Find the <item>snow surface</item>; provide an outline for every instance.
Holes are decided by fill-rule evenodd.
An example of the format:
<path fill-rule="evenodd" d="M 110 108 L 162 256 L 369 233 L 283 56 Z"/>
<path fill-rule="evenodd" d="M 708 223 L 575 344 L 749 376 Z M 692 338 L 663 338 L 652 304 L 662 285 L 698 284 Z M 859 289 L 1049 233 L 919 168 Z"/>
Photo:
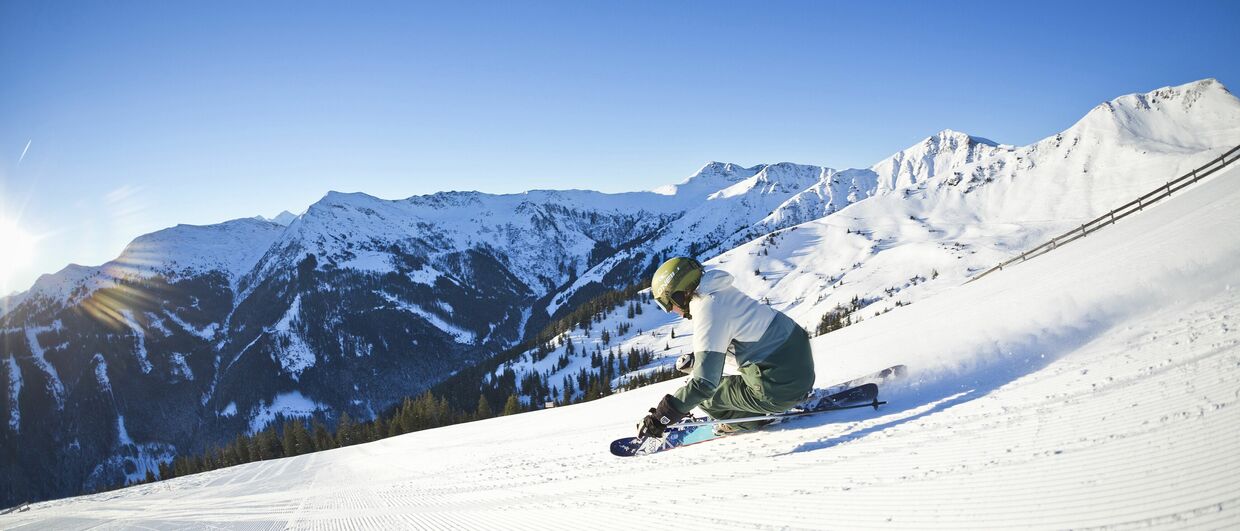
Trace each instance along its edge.
<path fill-rule="evenodd" d="M 123 309 L 118 312 L 121 317 L 121 321 L 133 332 L 135 339 L 135 355 L 138 359 L 142 372 L 148 374 L 152 371 L 153 367 L 149 359 L 148 352 L 145 345 L 145 333 L 141 325 L 135 320 L 131 310 Z"/>
<path fill-rule="evenodd" d="M 20 431 L 21 412 L 19 399 L 22 387 L 22 376 L 19 367 L 13 355 L 6 356 L 7 367 L 8 383 L 7 387 L 9 402 L 9 418 L 8 425 L 15 433 Z"/>
<path fill-rule="evenodd" d="M 107 361 L 101 353 L 96 353 L 92 358 L 95 367 L 94 372 L 97 381 L 102 389 L 106 391 L 111 395 L 112 393 L 112 388 L 108 371 Z"/>
<path fill-rule="evenodd" d="M 169 337 L 173 334 L 167 327 L 163 320 L 159 316 L 149 312 L 144 312 L 144 316 L 146 317 L 148 325 L 160 333 L 164 337 Z"/>
<path fill-rule="evenodd" d="M 327 410 L 324 406 L 298 391 L 278 394 L 270 403 L 262 402 L 250 416 L 249 433 L 255 433 L 263 429 L 270 423 L 275 420 L 278 414 L 282 414 L 288 418 L 308 417 L 319 411 Z M 236 405 L 231 403 L 221 414 L 228 416 L 229 409 L 235 414 Z"/>
<path fill-rule="evenodd" d="M 297 294 L 283 317 L 267 332 L 274 332 L 278 338 L 285 338 L 287 345 L 277 341 L 278 351 L 272 353 L 286 374 L 290 375 L 294 380 L 298 380 L 302 372 L 311 367 L 318 361 L 316 355 L 300 334 L 300 294 Z M 248 349 L 252 342 L 242 352 Z"/>
<path fill-rule="evenodd" d="M 397 309 L 416 315 L 426 321 L 432 326 L 439 329 L 453 337 L 454 341 L 458 343 L 471 344 L 476 341 L 476 334 L 451 324 L 440 317 L 415 304 L 404 301 L 396 296 L 386 292 L 379 292 L 380 295 Z"/>
<path fill-rule="evenodd" d="M 680 382 L 667 382 L 582 404 L 425 431 L 349 448 L 234 467 L 104 494 L 34 504 L 29 511 L 0 517 L 0 527 L 86 528 L 104 524 L 120 527 L 306 527 L 550 529 L 665 527 L 672 521 L 696 528 L 919 528 L 1078 527 L 1235 528 L 1240 523 L 1240 366 L 1240 168 L 1231 168 L 1145 211 L 1044 256 L 971 283 L 939 288 L 909 305 L 813 340 L 818 383 L 824 385 L 900 361 L 911 367 L 907 380 L 885 386 L 883 409 L 807 417 L 766 430 L 643 458 L 615 458 L 605 448 L 612 439 L 630 434 L 638 417 Z M 811 250 L 820 235 L 804 227 L 783 236 L 779 245 Z M 313 401 L 297 394 L 288 400 L 313 410 Z M 870 244 L 844 235 L 859 251 Z"/>
<path fill-rule="evenodd" d="M 38 340 L 38 333 L 50 330 L 45 327 L 26 327 L 25 333 L 33 361 L 47 376 L 48 380 L 46 385 L 51 396 L 55 401 L 59 409 L 64 409 L 65 391 L 64 386 L 57 370 L 46 358 L 46 352 Z"/>
<path fill-rule="evenodd" d="M 177 352 L 172 352 L 170 356 L 171 365 L 173 374 L 185 380 L 193 380 L 194 376 L 192 370 L 189 366 L 185 354 Z"/>
<path fill-rule="evenodd" d="M 215 323 L 210 324 L 203 328 L 199 329 L 186 322 L 171 311 L 166 311 L 164 314 L 177 325 L 187 332 L 204 340 L 209 341 L 213 339 L 219 325 Z"/>

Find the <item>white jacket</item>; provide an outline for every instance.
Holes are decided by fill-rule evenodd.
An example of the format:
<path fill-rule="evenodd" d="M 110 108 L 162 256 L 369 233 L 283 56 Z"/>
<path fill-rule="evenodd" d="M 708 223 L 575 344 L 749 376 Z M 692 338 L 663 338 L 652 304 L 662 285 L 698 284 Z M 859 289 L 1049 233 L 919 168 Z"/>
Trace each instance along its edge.
<path fill-rule="evenodd" d="M 689 304 L 694 333 L 693 343 L 694 363 L 690 378 L 683 387 L 672 394 L 674 407 L 685 413 L 713 395 L 720 384 L 726 357 L 733 356 L 738 367 L 763 361 L 783 344 L 798 326 L 792 319 L 747 296 L 732 286 L 733 277 L 723 270 L 706 270 Z"/>
<path fill-rule="evenodd" d="M 734 355 L 738 366 L 762 360 L 785 340 L 790 330 L 771 339 L 778 341 L 774 344 L 763 345 L 761 341 L 767 333 L 778 312 L 742 293 L 732 286 L 733 277 L 725 271 L 714 269 L 705 272 L 689 304 L 694 329 L 693 350 L 698 353 L 716 352 Z"/>

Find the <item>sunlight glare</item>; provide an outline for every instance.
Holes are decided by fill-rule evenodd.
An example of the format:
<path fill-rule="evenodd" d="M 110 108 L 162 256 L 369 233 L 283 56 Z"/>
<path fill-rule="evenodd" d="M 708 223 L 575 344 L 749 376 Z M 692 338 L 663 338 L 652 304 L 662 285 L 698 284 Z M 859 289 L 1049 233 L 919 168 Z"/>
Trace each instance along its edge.
<path fill-rule="evenodd" d="M 22 229 L 14 221 L 0 219 L 0 288 L 7 292 L 8 286 L 12 279 L 13 274 L 30 265 L 33 261 L 35 250 L 35 238 Z"/>

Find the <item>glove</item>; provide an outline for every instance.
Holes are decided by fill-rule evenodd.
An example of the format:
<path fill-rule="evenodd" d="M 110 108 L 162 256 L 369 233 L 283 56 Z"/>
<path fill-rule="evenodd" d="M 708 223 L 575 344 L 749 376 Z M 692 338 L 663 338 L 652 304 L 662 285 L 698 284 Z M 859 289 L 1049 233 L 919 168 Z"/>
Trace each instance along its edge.
<path fill-rule="evenodd" d="M 675 363 L 675 368 L 680 372 L 686 374 L 692 374 L 692 371 L 694 363 L 694 355 L 691 351 L 690 353 L 686 353 L 679 356 Z"/>
<path fill-rule="evenodd" d="M 665 395 L 658 405 L 658 406 L 649 410 L 649 414 L 638 424 L 638 437 L 648 437 L 661 438 L 667 426 L 676 423 L 687 415 L 681 412 L 671 405 L 671 395 Z"/>

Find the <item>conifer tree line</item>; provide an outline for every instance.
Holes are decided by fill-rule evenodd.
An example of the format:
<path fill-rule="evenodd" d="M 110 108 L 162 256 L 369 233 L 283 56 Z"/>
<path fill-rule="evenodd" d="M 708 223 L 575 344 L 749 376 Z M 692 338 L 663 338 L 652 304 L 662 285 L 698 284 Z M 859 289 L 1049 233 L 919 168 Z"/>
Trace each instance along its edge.
<path fill-rule="evenodd" d="M 391 436 L 498 416 L 508 416 L 547 405 L 558 406 L 580 403 L 682 376 L 670 366 L 639 370 L 655 361 L 655 353 L 649 349 L 630 348 L 625 352 L 610 342 L 631 332 L 631 320 L 643 313 L 643 305 L 650 303 L 650 294 L 640 292 L 649 285 L 645 283 L 601 294 L 544 327 L 538 334 L 482 363 L 463 369 L 415 398 L 407 397 L 399 405 L 369 421 L 358 422 L 345 412 L 335 419 L 334 429 L 326 415 L 292 418 L 281 415 L 259 432 L 241 434 L 225 444 L 198 455 L 180 456 L 158 465 L 158 475 L 148 469 L 145 479 L 128 484 L 140 484 L 252 462 L 293 456 L 376 441 Z M 838 305 L 824 314 L 815 330 L 817 336 L 854 324 L 853 314 L 869 303 L 855 296 L 849 303 Z M 575 344 L 568 333 L 579 328 L 590 335 L 593 327 L 624 305 L 626 320 L 616 325 L 615 333 L 605 328 L 597 334 L 602 344 L 590 351 Z M 536 363 L 561 347 L 565 348 L 552 371 L 524 373 L 519 380 L 511 367 L 497 373 L 498 368 L 529 353 Z M 591 365 L 552 382 L 552 373 L 562 371 L 577 355 L 589 355 Z"/>
<path fill-rule="evenodd" d="M 655 360 L 654 351 L 632 348 L 623 353 L 617 346 L 597 347 L 589 353 L 591 365 L 552 383 L 550 373 L 527 373 L 519 380 L 510 368 L 491 378 L 499 366 L 532 351 L 537 361 L 562 345 L 568 355 L 586 354 L 584 347 L 576 347 L 565 333 L 578 328 L 588 331 L 612 312 L 624 305 L 628 320 L 642 314 L 642 305 L 650 302 L 650 295 L 639 292 L 647 286 L 639 284 L 621 290 L 605 292 L 551 323 L 532 338 L 478 365 L 466 368 L 415 398 L 406 397 L 401 404 L 369 421 L 359 422 L 342 412 L 332 428 L 326 415 L 292 418 L 281 415 L 260 431 L 238 435 L 226 444 L 197 455 L 184 455 L 158 465 L 158 475 L 149 470 L 144 478 L 115 488 L 214 470 L 256 461 L 288 457 L 370 442 L 401 434 L 498 416 L 513 415 L 542 406 L 544 402 L 557 406 L 580 403 L 681 376 L 670 366 L 638 371 Z M 599 334 L 605 344 L 631 330 L 631 323 L 620 323 L 613 336 L 606 329 Z M 557 368 L 565 368 L 569 360 L 565 357 L 563 361 L 557 360 Z M 529 405 L 522 399 L 522 395 L 529 397 Z M 610 383 L 619 379 L 615 389 Z"/>
<path fill-rule="evenodd" d="M 567 333 L 578 328 L 589 333 L 612 312 L 624 306 L 626 316 L 631 319 L 643 313 L 643 306 L 651 301 L 649 294 L 640 292 L 649 286 L 647 281 L 621 289 L 602 293 L 544 327 L 539 333 L 489 359 L 471 367 L 466 367 L 432 389 L 436 396 L 443 396 L 457 409 L 473 408 L 482 393 L 491 404 L 503 401 L 510 395 L 526 396 L 532 406 L 544 403 L 563 405 L 600 397 L 615 391 L 607 384 L 617 376 L 625 374 L 653 361 L 655 353 L 636 350 L 621 352 L 616 347 L 598 348 L 591 352 L 574 343 Z M 565 351 L 556 361 L 555 372 L 566 368 L 573 357 L 583 354 L 592 355 L 592 368 L 610 367 L 608 375 L 594 374 L 585 378 L 574 377 L 552 381 L 551 372 L 527 373 L 519 377 L 511 368 L 500 368 L 529 354 L 534 362 L 541 361 L 562 346 Z M 614 330 L 599 330 L 599 336 L 606 343 L 632 330 L 632 323 L 619 323 Z M 626 381 L 622 389 L 631 388 Z"/>
<path fill-rule="evenodd" d="M 375 441 L 385 438 L 411 432 L 501 415 L 516 414 L 526 410 L 515 395 L 510 395 L 498 412 L 493 410 L 485 395 L 481 395 L 475 411 L 464 411 L 453 408 L 444 398 L 438 398 L 428 391 L 415 398 L 407 398 L 390 413 L 365 422 L 357 422 L 347 412 L 340 415 L 332 431 L 320 416 L 290 418 L 280 415 L 263 430 L 250 434 L 240 434 L 227 444 L 198 455 L 176 457 L 169 463 L 159 463 L 157 479 L 167 479 L 251 462 L 288 457 Z M 156 480 L 155 475 L 148 470 L 146 480 L 129 483 L 138 484 Z"/>

